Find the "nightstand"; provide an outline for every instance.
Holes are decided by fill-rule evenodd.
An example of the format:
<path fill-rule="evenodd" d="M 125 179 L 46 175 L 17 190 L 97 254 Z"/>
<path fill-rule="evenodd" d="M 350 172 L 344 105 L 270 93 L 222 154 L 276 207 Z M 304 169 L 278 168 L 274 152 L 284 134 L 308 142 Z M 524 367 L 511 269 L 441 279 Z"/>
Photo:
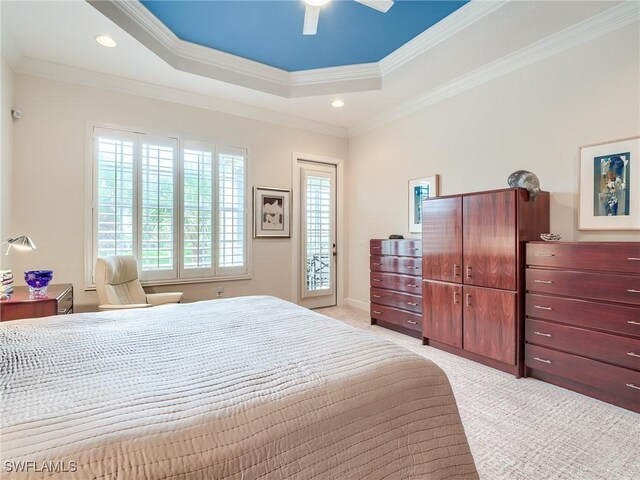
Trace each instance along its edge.
<path fill-rule="evenodd" d="M 14 288 L 14 291 L 9 299 L 0 301 L 0 321 L 5 321 L 59 315 L 73 313 L 73 288 L 72 284 L 49 284 L 47 291 L 47 296 L 43 297 L 31 298 L 29 292 L 29 288 L 21 286 Z"/>

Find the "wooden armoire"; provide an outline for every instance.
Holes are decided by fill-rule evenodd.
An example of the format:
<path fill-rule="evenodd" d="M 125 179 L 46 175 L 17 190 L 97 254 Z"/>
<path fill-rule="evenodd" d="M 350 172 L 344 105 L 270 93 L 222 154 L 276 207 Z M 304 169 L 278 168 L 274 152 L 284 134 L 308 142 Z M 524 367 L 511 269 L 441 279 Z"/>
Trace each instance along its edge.
<path fill-rule="evenodd" d="M 535 200 L 530 200 L 528 192 L 524 189 L 511 188 L 426 199 L 423 205 L 423 343 L 457 354 L 518 376 L 523 374 L 523 333 L 525 242 L 538 239 L 541 233 L 549 232 L 549 192 L 539 192 Z"/>

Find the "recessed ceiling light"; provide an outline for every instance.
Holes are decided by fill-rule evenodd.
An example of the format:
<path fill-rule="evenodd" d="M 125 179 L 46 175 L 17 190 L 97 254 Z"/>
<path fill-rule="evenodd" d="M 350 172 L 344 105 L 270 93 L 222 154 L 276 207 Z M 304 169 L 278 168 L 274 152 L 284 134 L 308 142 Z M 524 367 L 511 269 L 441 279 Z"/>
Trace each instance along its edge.
<path fill-rule="evenodd" d="M 344 101 L 338 99 L 331 102 L 331 105 L 336 108 L 340 108 L 344 106 Z"/>
<path fill-rule="evenodd" d="M 112 38 L 108 36 L 104 35 L 100 35 L 95 38 L 96 42 L 105 47 L 109 48 L 113 48 L 117 46 L 118 45 L 116 41 Z"/>

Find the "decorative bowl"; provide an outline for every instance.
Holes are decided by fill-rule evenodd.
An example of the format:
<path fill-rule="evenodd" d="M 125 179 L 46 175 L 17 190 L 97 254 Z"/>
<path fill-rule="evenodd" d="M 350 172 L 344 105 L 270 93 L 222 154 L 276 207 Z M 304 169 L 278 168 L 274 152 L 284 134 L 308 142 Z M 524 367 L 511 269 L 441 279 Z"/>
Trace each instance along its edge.
<path fill-rule="evenodd" d="M 36 296 L 44 296 L 47 292 L 47 288 L 53 277 L 53 270 L 33 270 L 31 271 L 25 271 L 24 274 L 25 281 L 29 287 L 30 294 Z"/>
<path fill-rule="evenodd" d="M 554 233 L 544 233 L 540 235 L 540 238 L 545 241 L 557 241 L 561 240 L 562 236 L 560 234 Z"/>

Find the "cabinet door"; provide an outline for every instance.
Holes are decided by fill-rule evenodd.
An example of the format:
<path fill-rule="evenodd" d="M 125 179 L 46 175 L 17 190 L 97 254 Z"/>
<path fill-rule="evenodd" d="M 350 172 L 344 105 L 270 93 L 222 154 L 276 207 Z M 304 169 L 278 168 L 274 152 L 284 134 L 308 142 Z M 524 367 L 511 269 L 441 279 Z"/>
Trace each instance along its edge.
<path fill-rule="evenodd" d="M 517 296 L 515 292 L 502 291 L 489 289 L 464 286 L 464 321 L 463 325 L 464 333 L 464 349 L 511 365 L 516 365 L 516 342 Z"/>
<path fill-rule="evenodd" d="M 423 203 L 422 223 L 423 227 L 423 278 L 460 283 L 462 282 L 462 197 L 454 197 L 450 198 L 439 198 L 427 200 Z"/>
<path fill-rule="evenodd" d="M 474 285 L 503 289 L 516 290 L 517 255 L 516 234 L 516 190 L 510 190 L 463 196 L 463 207 L 464 283 Z"/>
<path fill-rule="evenodd" d="M 457 347 L 462 348 L 462 285 L 423 281 L 423 337 Z"/>

